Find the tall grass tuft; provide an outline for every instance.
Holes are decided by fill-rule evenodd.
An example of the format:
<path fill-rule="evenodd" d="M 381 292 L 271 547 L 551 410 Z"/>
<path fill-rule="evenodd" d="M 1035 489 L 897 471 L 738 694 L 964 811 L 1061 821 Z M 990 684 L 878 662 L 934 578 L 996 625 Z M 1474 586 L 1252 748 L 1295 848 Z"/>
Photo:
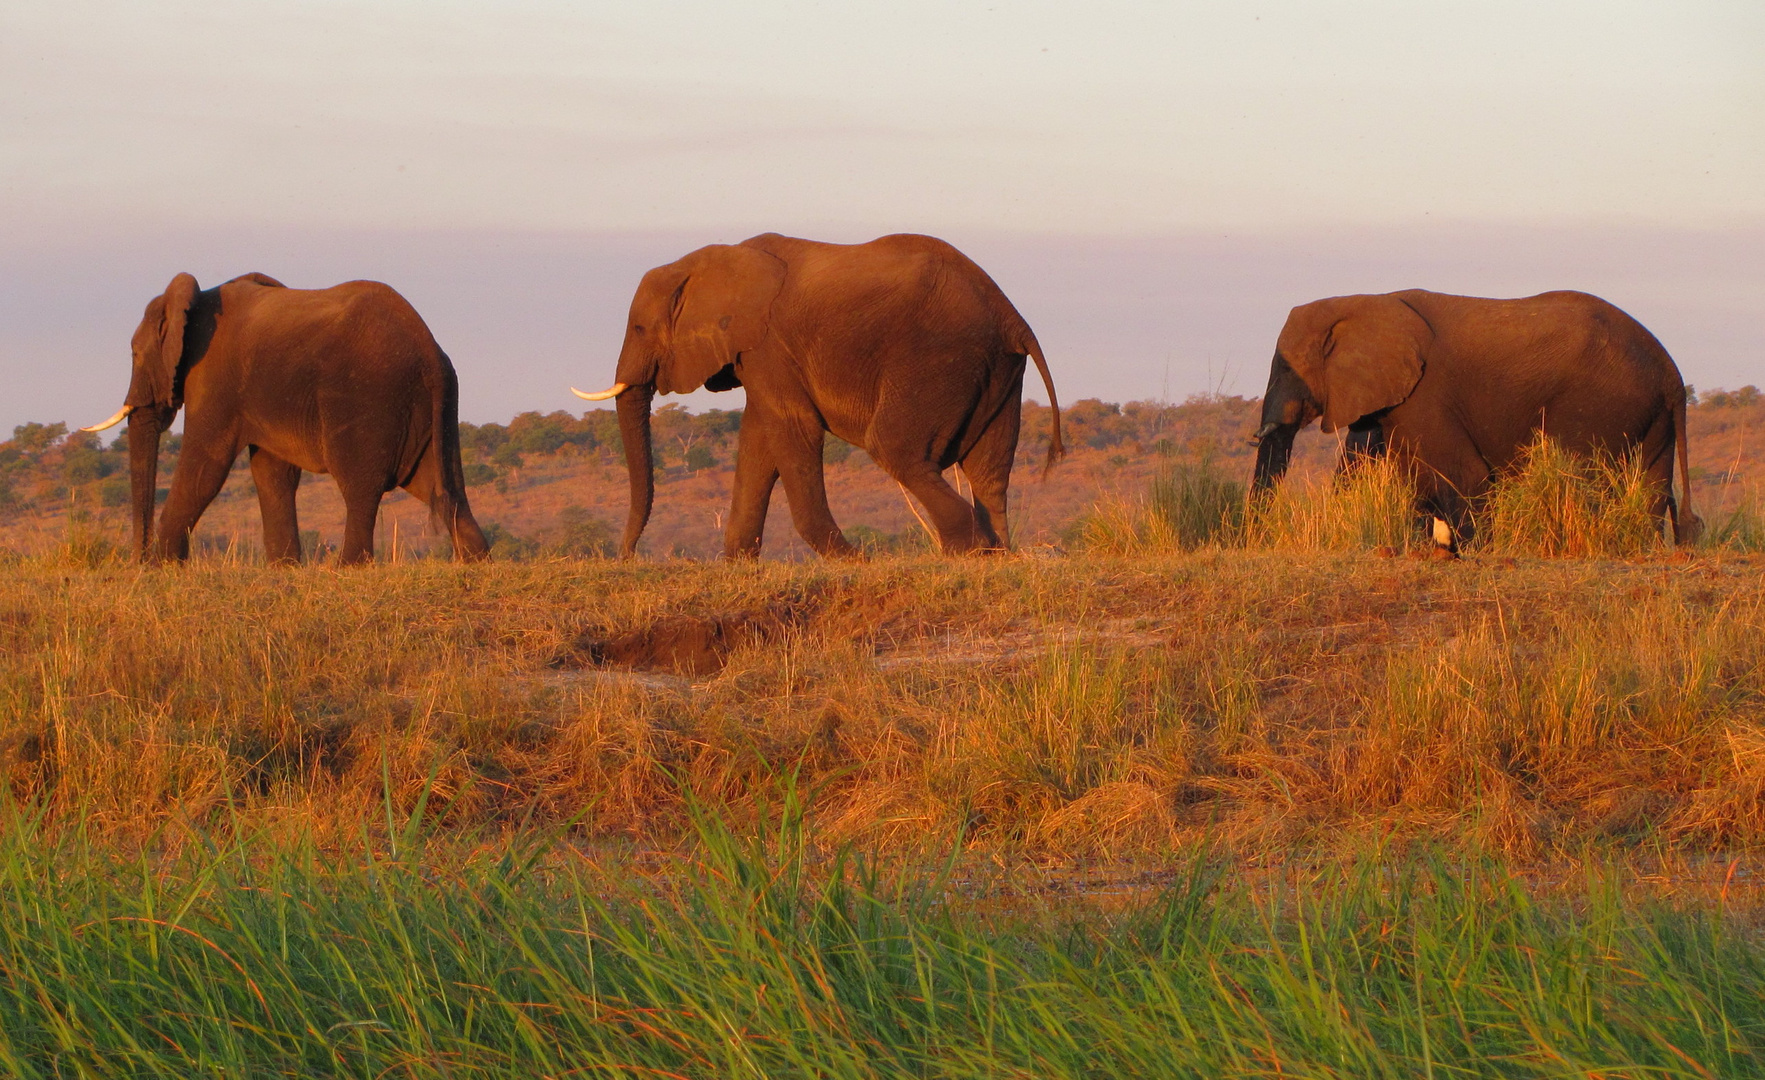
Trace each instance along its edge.
<path fill-rule="evenodd" d="M 1195 461 L 1168 464 L 1154 477 L 1145 499 L 1117 497 L 1103 500 L 1080 524 L 1081 545 L 1087 550 L 1116 555 L 1150 554 L 1192 550 L 1209 545 L 1229 545 L 1240 541 L 1244 522 L 1245 490 L 1243 483 L 1226 475 L 1209 456 Z"/>
<path fill-rule="evenodd" d="M 1414 485 L 1405 465 L 1389 456 L 1361 461 L 1329 480 L 1291 478 L 1251 501 L 1244 531 L 1249 547 L 1311 551 L 1367 550 L 1378 548 L 1400 551 L 1422 542 L 1416 524 Z"/>
<path fill-rule="evenodd" d="M 1703 546 L 1710 549 L 1747 553 L 1765 552 L 1765 496 L 1757 488 L 1744 491 L 1725 507 L 1707 516 L 1705 530 L 1701 540 Z"/>
<path fill-rule="evenodd" d="M 1541 432 L 1521 453 L 1514 468 L 1496 482 L 1476 512 L 1478 547 L 1490 553 L 1562 558 L 1623 558 L 1646 554 L 1662 548 L 1665 519 L 1651 510 L 1657 494 L 1636 455 L 1572 454 Z"/>

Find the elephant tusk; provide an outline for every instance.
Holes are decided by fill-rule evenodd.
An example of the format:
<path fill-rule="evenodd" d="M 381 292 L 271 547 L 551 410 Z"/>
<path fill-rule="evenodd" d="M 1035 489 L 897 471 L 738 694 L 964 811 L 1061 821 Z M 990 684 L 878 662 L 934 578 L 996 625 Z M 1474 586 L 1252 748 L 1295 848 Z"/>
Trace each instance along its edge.
<path fill-rule="evenodd" d="M 571 392 L 583 400 L 594 401 L 602 401 L 615 398 L 628 388 L 628 384 L 621 382 L 616 382 L 607 390 L 595 394 L 586 393 L 571 386 Z"/>
<path fill-rule="evenodd" d="M 80 429 L 84 431 L 94 433 L 103 431 L 115 426 L 128 417 L 132 410 L 132 406 L 125 404 L 116 414 L 101 423 Z"/>
<path fill-rule="evenodd" d="M 1276 430 L 1280 425 L 1274 422 L 1270 422 L 1262 425 L 1256 433 L 1249 441 L 1251 445 L 1255 446 L 1260 445 L 1261 441 L 1269 434 Z"/>

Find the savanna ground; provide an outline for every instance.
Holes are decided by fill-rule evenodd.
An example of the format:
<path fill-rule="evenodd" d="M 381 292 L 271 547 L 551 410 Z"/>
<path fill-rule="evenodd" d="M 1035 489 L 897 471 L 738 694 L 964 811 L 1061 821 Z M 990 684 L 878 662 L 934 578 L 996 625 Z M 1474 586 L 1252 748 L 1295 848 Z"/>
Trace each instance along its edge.
<path fill-rule="evenodd" d="M 1065 550 L 969 560 L 887 553 L 856 563 L 617 561 L 552 554 L 469 567 L 424 558 L 357 570 L 267 570 L 236 548 L 172 569 L 121 560 L 101 518 L 72 521 L 60 543 L 0 562 L 0 881 L 0 1064 L 19 1076 L 1730 1076 L 1765 1075 L 1765 554 L 1756 502 L 1704 503 L 1709 535 L 1695 552 L 1664 549 L 1623 466 L 1580 467 L 1542 448 L 1491 504 L 1466 559 L 1437 562 L 1412 540 L 1399 474 L 1369 468 L 1342 485 L 1296 483 L 1248 513 L 1234 474 L 1176 454 L 1062 529 Z"/>

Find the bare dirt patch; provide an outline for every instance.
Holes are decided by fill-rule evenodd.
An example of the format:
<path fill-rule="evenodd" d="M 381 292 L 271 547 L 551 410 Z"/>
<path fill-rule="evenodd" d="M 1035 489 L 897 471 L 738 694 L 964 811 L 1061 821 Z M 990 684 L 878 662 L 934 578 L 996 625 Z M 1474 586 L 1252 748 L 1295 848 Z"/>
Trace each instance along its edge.
<path fill-rule="evenodd" d="M 560 668 L 609 667 L 641 672 L 658 672 L 691 678 L 706 678 L 720 673 L 732 651 L 745 645 L 771 640 L 801 624 L 807 615 L 800 606 L 781 603 L 754 610 L 707 615 L 665 615 L 644 628 L 608 635 L 585 634 L 577 638 L 570 649 L 553 664 Z"/>

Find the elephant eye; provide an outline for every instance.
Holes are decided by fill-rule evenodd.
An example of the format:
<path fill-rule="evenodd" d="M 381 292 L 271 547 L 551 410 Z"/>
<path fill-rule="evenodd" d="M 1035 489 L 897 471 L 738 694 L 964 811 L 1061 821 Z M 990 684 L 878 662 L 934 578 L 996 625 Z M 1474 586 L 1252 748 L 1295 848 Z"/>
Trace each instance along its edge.
<path fill-rule="evenodd" d="M 645 328 L 641 325 L 634 324 L 633 328 L 635 332 L 640 334 L 643 333 Z"/>

